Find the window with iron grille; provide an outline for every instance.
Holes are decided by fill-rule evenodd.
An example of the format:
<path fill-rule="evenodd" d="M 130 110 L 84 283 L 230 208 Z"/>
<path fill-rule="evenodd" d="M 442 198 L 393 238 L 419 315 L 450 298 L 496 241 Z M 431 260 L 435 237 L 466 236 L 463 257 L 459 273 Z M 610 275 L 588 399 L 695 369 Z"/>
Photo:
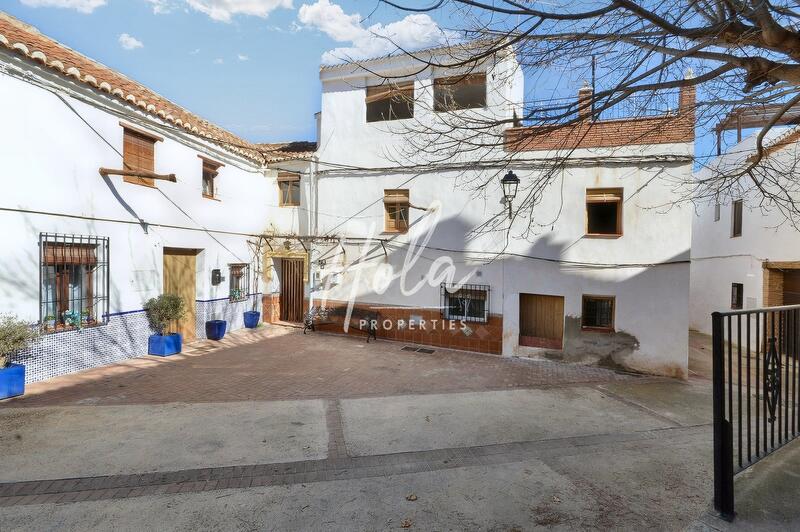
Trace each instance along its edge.
<path fill-rule="evenodd" d="M 582 328 L 586 329 L 606 331 L 614 331 L 614 324 L 615 298 L 612 296 L 604 296 L 584 295 L 582 305 Z"/>
<path fill-rule="evenodd" d="M 39 241 L 40 287 L 39 297 L 40 307 L 39 323 L 45 332 L 52 332 L 107 323 L 109 310 L 109 239 L 105 237 L 40 233 Z"/>
<path fill-rule="evenodd" d="M 219 173 L 219 170 L 222 165 L 206 159 L 202 159 L 202 196 L 211 199 L 216 199 L 216 191 L 215 180 Z"/>
<path fill-rule="evenodd" d="M 409 218 L 410 202 L 408 189 L 386 189 L 384 196 L 385 224 L 384 232 L 402 233 L 407 231 L 409 226 Z"/>
<path fill-rule="evenodd" d="M 459 287 L 451 285 L 441 284 L 441 308 L 443 317 L 452 320 L 459 320 L 467 322 L 474 322 L 487 323 L 489 318 L 489 303 L 490 287 L 486 285 L 465 284 Z"/>
<path fill-rule="evenodd" d="M 250 283 L 249 272 L 250 269 L 249 264 L 229 264 L 229 284 L 230 290 L 229 295 L 230 301 L 242 301 L 248 298 L 249 292 L 249 281 Z"/>

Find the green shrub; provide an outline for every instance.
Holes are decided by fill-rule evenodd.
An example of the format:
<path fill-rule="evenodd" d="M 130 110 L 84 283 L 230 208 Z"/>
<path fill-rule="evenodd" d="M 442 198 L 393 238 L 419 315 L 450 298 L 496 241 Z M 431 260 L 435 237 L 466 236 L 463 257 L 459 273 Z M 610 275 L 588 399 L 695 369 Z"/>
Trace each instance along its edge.
<path fill-rule="evenodd" d="M 183 299 L 176 295 L 172 294 L 163 294 L 157 297 L 149 299 L 144 305 L 144 309 L 147 315 L 150 327 L 159 335 L 164 335 L 170 322 L 182 319 L 186 312 L 185 305 Z"/>
<path fill-rule="evenodd" d="M 38 335 L 37 331 L 27 323 L 19 319 L 13 315 L 0 315 L 0 368 L 3 368 L 10 364 L 12 355 L 27 348 L 30 344 Z"/>

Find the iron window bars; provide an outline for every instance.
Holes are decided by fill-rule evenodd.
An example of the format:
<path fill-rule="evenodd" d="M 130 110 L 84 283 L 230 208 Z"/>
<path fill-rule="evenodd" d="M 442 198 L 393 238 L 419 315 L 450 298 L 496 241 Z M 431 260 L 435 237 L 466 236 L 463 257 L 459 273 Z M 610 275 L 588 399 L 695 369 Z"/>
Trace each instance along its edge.
<path fill-rule="evenodd" d="M 446 319 L 470 322 L 487 323 L 489 318 L 490 300 L 490 285 L 464 284 L 459 287 L 442 283 L 440 289 L 440 305 L 442 316 Z"/>
<path fill-rule="evenodd" d="M 109 237 L 104 237 L 47 233 L 39 233 L 39 325 L 46 332 L 54 332 L 107 323 L 109 318 Z"/>
<path fill-rule="evenodd" d="M 229 298 L 231 302 L 245 301 L 250 293 L 250 268 L 249 264 L 239 263 L 241 264 L 229 264 Z"/>

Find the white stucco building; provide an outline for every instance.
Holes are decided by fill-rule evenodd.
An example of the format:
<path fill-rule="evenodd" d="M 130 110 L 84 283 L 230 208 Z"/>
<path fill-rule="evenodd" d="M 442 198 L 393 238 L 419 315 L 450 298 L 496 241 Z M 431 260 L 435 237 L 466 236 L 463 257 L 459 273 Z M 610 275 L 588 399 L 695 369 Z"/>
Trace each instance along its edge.
<path fill-rule="evenodd" d="M 280 204 L 276 170 L 267 169 L 264 161 L 277 162 L 294 157 L 272 145 L 266 155 L 245 141 L 205 121 L 133 81 L 52 40 L 19 21 L 0 13 L 0 117 L 0 154 L 8 183 L 0 203 L 0 218 L 4 244 L 0 259 L 0 308 L 41 326 L 44 334 L 23 356 L 29 382 L 146 353 L 149 328 L 142 308 L 145 301 L 168 290 L 183 295 L 190 313 L 178 326 L 186 342 L 205 337 L 205 321 L 225 318 L 230 330 L 243 327 L 243 311 L 260 308 L 258 237 L 271 225 L 286 231 L 304 231 L 302 218 L 285 211 L 268 214 Z M 175 182 L 114 174 L 112 170 L 145 169 L 157 175 L 175 174 Z M 64 311 L 79 311 L 83 323 L 79 330 L 65 322 Z"/>
<path fill-rule="evenodd" d="M 404 56 L 367 61 L 369 71 L 348 65 L 321 68 L 322 101 L 313 196 L 318 199 L 316 234 L 338 239 L 311 252 L 310 298 L 314 306 L 323 298 L 330 308 L 355 299 L 356 307 L 379 313 L 382 325 L 378 335 L 399 341 L 482 351 L 506 356 L 523 355 L 615 364 L 642 371 L 679 376 L 686 376 L 689 285 L 690 212 L 688 207 L 659 208 L 678 198 L 669 181 L 690 179 L 694 137 L 693 88 L 681 92 L 679 112 L 646 118 L 600 121 L 519 142 L 530 130 L 510 127 L 521 111 L 524 80 L 511 52 L 465 73 L 428 68 L 419 74 L 420 66 Z M 506 138 L 505 146 L 487 147 L 432 163 L 437 147 L 414 154 L 420 138 L 457 120 L 460 113 L 509 121 L 493 133 Z M 518 239 L 531 220 L 521 215 L 508 222 L 499 178 L 510 168 L 521 179 L 521 195 L 551 161 L 574 148 L 558 178 L 543 189 L 532 234 Z M 476 231 L 488 218 L 502 221 L 499 232 Z M 467 108 L 442 113 L 441 98 L 449 98 Z M 451 294 L 446 290 L 453 280 L 467 280 L 466 290 Z M 452 278 L 440 275 L 452 260 Z M 426 319 L 428 331 L 410 325 Z M 508 243 L 503 224 L 513 223 Z M 488 184 L 478 192 L 473 185 L 480 181 Z M 466 318 L 466 328 L 453 324 Z"/>
<path fill-rule="evenodd" d="M 0 18 L 1 153 L 7 173 L 18 178 L 0 202 L 0 214 L 9 244 L 0 255 L 2 308 L 40 325 L 47 334 L 25 355 L 31 381 L 146 353 L 148 330 L 142 304 L 163 291 L 182 294 L 194 313 L 179 326 L 187 341 L 203 337 L 206 320 L 227 319 L 230 329 L 241 327 L 244 310 L 260 309 L 266 322 L 301 321 L 308 306 L 342 309 L 351 301 L 357 318 L 378 317 L 378 338 L 512 356 L 543 356 L 570 361 L 619 365 L 635 370 L 681 377 L 687 375 L 690 215 L 688 206 L 663 207 L 677 197 L 671 182 L 690 179 L 694 136 L 694 89 L 681 90 L 678 108 L 655 116 L 592 121 L 587 115 L 576 127 L 546 133 L 516 124 L 523 111 L 523 76 L 512 52 L 493 57 L 469 72 L 419 68 L 410 57 L 396 56 L 368 61 L 372 75 L 351 65 L 322 67 L 318 143 L 253 144 L 203 120 L 135 82 L 67 48 L 14 19 Z M 468 117 L 504 122 L 475 137 L 480 149 L 465 151 L 439 144 L 447 137 L 463 140 L 459 126 Z M 556 159 L 564 159 L 559 170 L 539 192 L 533 220 L 519 205 Z M 519 196 L 509 212 L 499 180 L 510 170 L 520 178 Z M 66 309 L 82 312 L 82 330 L 70 329 L 61 317 Z M 328 326 L 341 332 L 341 319 Z"/>
<path fill-rule="evenodd" d="M 734 309 L 751 309 L 800 303 L 800 235 L 778 206 L 764 200 L 763 194 L 754 189 L 750 176 L 745 175 L 728 185 L 718 199 L 698 202 L 693 220 L 692 236 L 690 328 L 711 335 L 711 312 Z M 797 127 L 774 127 L 763 139 L 767 155 L 757 175 L 761 176 L 762 172 L 775 172 L 780 178 L 791 180 L 800 152 Z M 698 173 L 697 180 L 734 175 L 748 165 L 755 153 L 757 133 L 753 133 L 728 149 Z"/>

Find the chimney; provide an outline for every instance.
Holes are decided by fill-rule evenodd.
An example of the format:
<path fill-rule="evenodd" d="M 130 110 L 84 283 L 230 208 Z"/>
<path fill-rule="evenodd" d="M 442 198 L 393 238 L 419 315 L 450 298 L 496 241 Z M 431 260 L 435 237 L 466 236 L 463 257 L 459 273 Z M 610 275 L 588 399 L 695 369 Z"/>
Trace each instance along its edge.
<path fill-rule="evenodd" d="M 590 120 L 592 117 L 592 110 L 591 101 L 593 94 L 593 89 L 586 80 L 578 92 L 578 107 L 579 105 L 578 114 L 580 120 Z"/>

